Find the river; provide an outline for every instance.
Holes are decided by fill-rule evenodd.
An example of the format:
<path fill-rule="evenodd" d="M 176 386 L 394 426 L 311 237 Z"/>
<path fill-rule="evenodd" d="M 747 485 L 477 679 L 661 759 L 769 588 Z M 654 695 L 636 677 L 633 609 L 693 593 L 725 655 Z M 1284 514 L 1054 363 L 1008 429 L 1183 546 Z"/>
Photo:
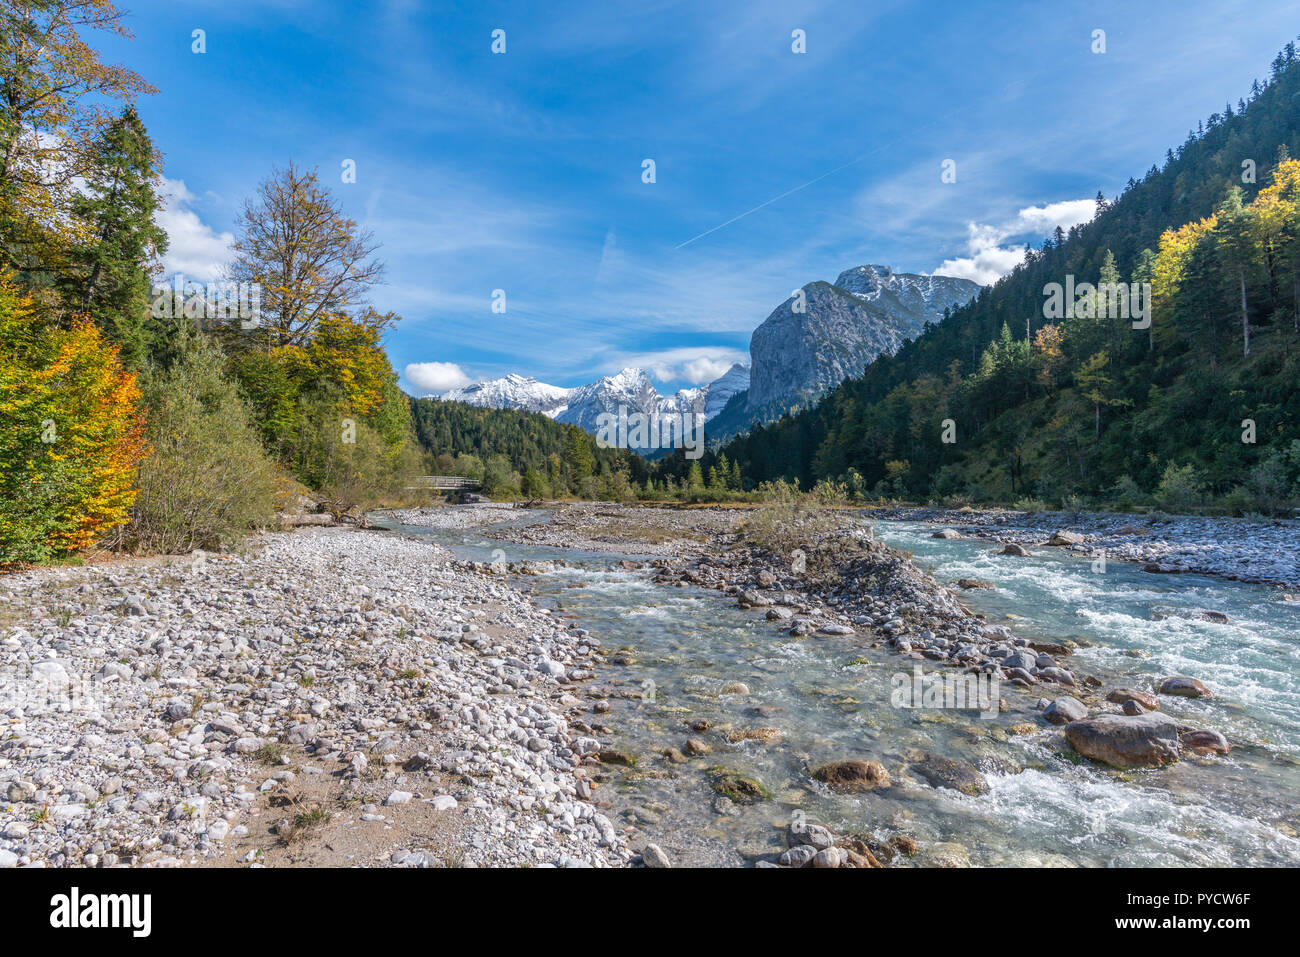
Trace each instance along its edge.
<path fill-rule="evenodd" d="M 627 664 L 609 664 L 594 684 L 612 689 L 609 713 L 590 718 L 612 729 L 601 740 L 637 758 L 634 767 L 613 768 L 597 795 L 615 820 L 633 824 L 681 865 L 743 865 L 784 847 L 783 828 L 794 820 L 820 821 L 839 834 L 913 836 L 921 850 L 898 864 L 970 863 L 979 866 L 1259 866 L 1300 864 L 1300 603 L 1285 601 L 1276 589 L 1193 575 L 1154 576 L 1117 561 L 1099 571 L 1088 559 L 1052 549 L 1027 559 L 993 555 L 991 544 L 972 539 L 937 540 L 923 523 L 877 521 L 876 536 L 915 555 L 941 582 L 967 577 L 989 580 L 998 587 L 963 592 L 965 603 L 1026 638 L 1079 643 L 1072 665 L 1114 686 L 1151 689 L 1165 676 L 1180 674 L 1202 679 L 1217 695 L 1200 701 L 1162 696 L 1162 709 L 1187 725 L 1224 732 L 1235 748 L 1228 758 L 1187 758 L 1166 769 L 1119 772 L 1077 758 L 1033 707 L 1039 695 L 1002 687 L 1010 710 L 987 721 L 970 711 L 915 710 L 890 706 L 891 678 L 918 664 L 886 649 L 867 649 L 862 636 L 792 638 L 756 611 L 740 610 L 718 592 L 654 585 L 647 571 L 621 569 L 619 556 L 495 542 L 476 529 L 453 531 L 398 525 L 398 531 L 447 545 L 461 557 L 486 561 L 566 558 L 571 567 L 519 580 L 544 604 L 574 618 Z M 810 778 L 809 767 L 846 757 L 880 761 L 891 775 L 891 786 L 855 796 L 832 793 Z M 931 786 L 909 769 L 926 754 L 966 759 L 984 772 L 989 790 L 974 796 Z M 717 797 L 709 782 L 716 766 L 757 779 L 771 791 L 772 799 L 745 806 Z M 713 753 L 685 760 L 662 752 L 682 748 L 688 736 L 705 740 Z M 779 740 L 728 742 L 729 733 L 758 728 L 779 728 Z M 1227 614 L 1227 624 L 1200 620 L 1202 609 Z M 689 727 L 702 720 L 712 727 L 704 734 Z M 738 681 L 749 693 L 723 692 Z"/>

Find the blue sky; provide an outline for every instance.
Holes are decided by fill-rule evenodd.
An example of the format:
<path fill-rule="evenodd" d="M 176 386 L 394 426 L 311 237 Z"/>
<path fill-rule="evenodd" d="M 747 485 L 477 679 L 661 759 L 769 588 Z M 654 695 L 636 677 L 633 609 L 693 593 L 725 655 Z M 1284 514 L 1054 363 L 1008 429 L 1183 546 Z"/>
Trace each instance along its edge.
<path fill-rule="evenodd" d="M 515 372 L 570 387 L 636 363 L 670 390 L 707 380 L 747 353 L 750 332 L 796 287 L 867 262 L 989 280 L 1017 259 L 1017 248 L 1085 215 L 1099 187 L 1112 196 L 1183 140 L 1198 120 L 1243 96 L 1300 23 L 1294 4 L 1189 0 L 1165 3 L 658 2 L 618 3 L 217 2 L 141 3 L 130 5 L 133 40 L 97 39 L 107 58 L 130 64 L 161 90 L 139 108 L 166 161 L 170 268 L 203 280 L 223 261 L 242 199 L 278 164 L 315 165 L 352 216 L 380 240 L 388 275 L 371 299 L 405 317 L 385 343 L 412 393 Z M 190 52 L 194 29 L 205 30 L 207 53 Z M 341 182 L 342 162 L 356 161 L 357 183 Z M 506 291 L 506 314 L 490 311 L 495 289 Z M 494 29 L 505 29 L 506 53 L 491 52 Z M 956 163 L 956 183 L 940 181 L 945 159 Z M 1106 53 L 1090 51 L 1096 29 L 1105 30 Z M 806 35 L 806 53 L 791 51 L 796 28 Z M 646 158 L 656 164 L 654 184 L 641 181 Z"/>

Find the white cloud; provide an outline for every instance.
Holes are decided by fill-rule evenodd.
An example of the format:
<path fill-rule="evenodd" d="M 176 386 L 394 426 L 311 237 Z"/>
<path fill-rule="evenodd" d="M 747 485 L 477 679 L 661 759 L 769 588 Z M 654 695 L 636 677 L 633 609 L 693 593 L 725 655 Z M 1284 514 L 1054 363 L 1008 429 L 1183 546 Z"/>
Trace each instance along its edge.
<path fill-rule="evenodd" d="M 682 378 L 693 384 L 701 384 L 714 381 L 727 372 L 731 367 L 733 363 L 731 359 L 717 359 L 705 357 L 685 362 L 681 368 Z"/>
<path fill-rule="evenodd" d="M 425 394 L 442 393 L 469 385 L 472 380 L 457 363 L 431 361 L 405 365 L 404 378 L 418 391 Z"/>
<path fill-rule="evenodd" d="M 1015 218 L 999 226 L 972 222 L 968 224 L 968 256 L 944 260 L 933 274 L 969 279 L 986 286 L 1014 269 L 1024 258 L 1023 241 L 1029 237 L 1039 238 L 1050 234 L 1059 226 L 1066 230 L 1076 224 L 1089 221 L 1096 212 L 1096 200 L 1080 199 L 1022 208 Z"/>
<path fill-rule="evenodd" d="M 219 234 L 201 221 L 197 213 L 187 207 L 196 200 L 183 181 L 163 178 L 161 191 L 165 205 L 155 215 L 156 222 L 168 235 L 169 247 L 164 259 L 164 269 L 169 276 L 179 272 L 198 281 L 217 280 L 231 257 L 231 247 L 235 237 L 229 232 Z"/>

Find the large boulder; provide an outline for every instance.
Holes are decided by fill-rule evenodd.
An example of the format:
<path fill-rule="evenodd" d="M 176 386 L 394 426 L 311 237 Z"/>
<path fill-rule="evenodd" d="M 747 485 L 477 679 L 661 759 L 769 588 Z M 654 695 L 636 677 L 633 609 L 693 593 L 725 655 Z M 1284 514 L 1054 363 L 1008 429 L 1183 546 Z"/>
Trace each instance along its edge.
<path fill-rule="evenodd" d="M 1001 660 L 1001 667 L 1007 670 L 1019 668 L 1028 671 L 1037 667 L 1037 654 L 1031 650 L 1017 649 Z"/>
<path fill-rule="evenodd" d="M 1030 557 L 1031 553 L 1023 546 L 1014 542 L 1005 544 L 1001 550 L 995 554 L 1006 555 L 1021 557 Z"/>
<path fill-rule="evenodd" d="M 860 760 L 842 760 L 828 763 L 816 768 L 812 773 L 813 777 L 833 790 L 848 792 L 869 790 L 890 784 L 889 774 L 879 762 Z"/>
<path fill-rule="evenodd" d="M 1085 719 L 1089 713 L 1087 707 L 1075 698 L 1068 696 L 1055 699 L 1044 711 L 1044 719 L 1053 724 L 1061 725 Z"/>
<path fill-rule="evenodd" d="M 1190 677 L 1177 676 L 1167 678 L 1160 684 L 1159 693 L 1170 695 L 1195 698 L 1208 697 L 1212 696 L 1212 692 L 1199 680 Z"/>
<path fill-rule="evenodd" d="M 1060 530 L 1053 532 L 1047 543 L 1049 546 L 1072 546 L 1084 543 L 1084 536 L 1078 533 L 1064 530 Z"/>
<path fill-rule="evenodd" d="M 1065 735 L 1074 749 L 1082 755 L 1118 768 L 1158 767 L 1178 761 L 1179 751 L 1178 723 L 1164 714 L 1148 713 L 1134 716 L 1105 714 L 1069 723 L 1065 728 Z"/>
<path fill-rule="evenodd" d="M 969 795 L 980 794 L 988 789 L 988 783 L 982 774 L 969 762 L 962 759 L 955 759 L 934 755 L 928 755 L 911 766 L 912 770 L 936 788 L 941 787 L 950 788 Z"/>

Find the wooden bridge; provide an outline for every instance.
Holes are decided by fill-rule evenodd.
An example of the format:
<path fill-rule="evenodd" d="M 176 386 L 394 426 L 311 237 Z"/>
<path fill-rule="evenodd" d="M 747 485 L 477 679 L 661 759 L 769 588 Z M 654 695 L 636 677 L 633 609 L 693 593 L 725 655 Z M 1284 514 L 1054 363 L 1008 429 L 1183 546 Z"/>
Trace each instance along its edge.
<path fill-rule="evenodd" d="M 418 484 L 410 487 L 424 489 L 466 491 L 477 490 L 480 486 L 480 482 L 474 479 L 460 476 L 429 475 L 420 477 Z"/>

